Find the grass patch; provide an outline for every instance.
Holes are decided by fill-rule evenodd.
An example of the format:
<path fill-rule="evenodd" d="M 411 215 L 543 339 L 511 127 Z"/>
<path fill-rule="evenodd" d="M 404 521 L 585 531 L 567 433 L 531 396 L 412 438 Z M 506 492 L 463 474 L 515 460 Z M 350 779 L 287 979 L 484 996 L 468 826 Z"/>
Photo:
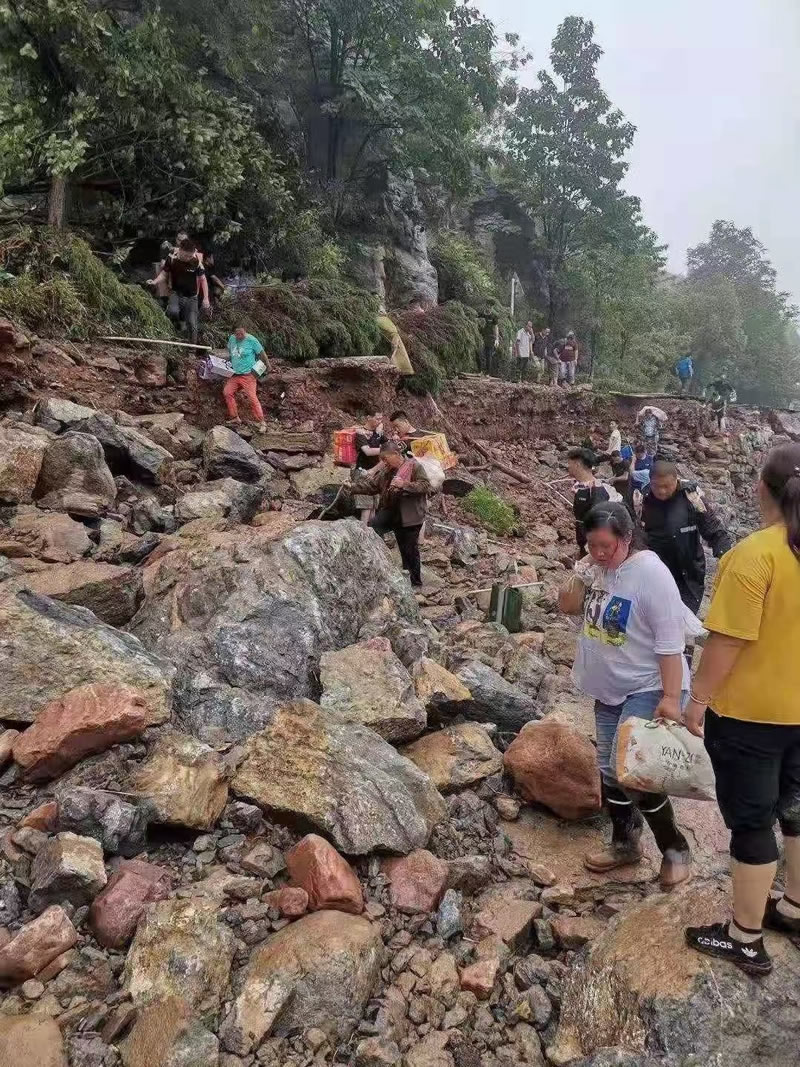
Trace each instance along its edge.
<path fill-rule="evenodd" d="M 487 487 L 475 487 L 462 501 L 463 507 L 478 520 L 488 530 L 499 535 L 506 536 L 514 533 L 517 527 L 517 517 L 512 507 Z"/>
<path fill-rule="evenodd" d="M 35 230 L 30 227 L 15 227 L 0 238 L 0 312 L 29 331 L 51 338 L 66 337 L 85 339 L 102 334 L 115 333 L 167 339 L 174 335 L 172 326 L 160 307 L 140 286 L 124 284 L 92 251 L 86 242 L 69 231 Z"/>
<path fill-rule="evenodd" d="M 254 287 L 221 302 L 217 309 L 211 328 L 214 344 L 224 345 L 233 327 L 242 325 L 260 339 L 269 355 L 303 363 L 314 359 L 373 355 L 381 339 L 377 323 L 378 301 L 373 295 L 348 283 L 334 280 L 312 280 L 292 284 L 276 281 Z"/>
<path fill-rule="evenodd" d="M 414 393 L 423 394 L 428 391 L 437 395 L 446 379 L 467 371 L 476 371 L 483 341 L 480 319 L 476 311 L 458 301 L 452 300 L 424 312 L 413 310 L 393 312 L 392 317 L 400 332 L 416 373 L 404 381 L 405 387 Z"/>

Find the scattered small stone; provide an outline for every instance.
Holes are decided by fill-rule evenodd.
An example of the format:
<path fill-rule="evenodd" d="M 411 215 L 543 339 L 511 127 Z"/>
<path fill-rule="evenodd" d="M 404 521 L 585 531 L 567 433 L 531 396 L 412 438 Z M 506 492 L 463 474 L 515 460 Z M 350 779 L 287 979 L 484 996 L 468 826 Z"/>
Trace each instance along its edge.
<path fill-rule="evenodd" d="M 462 989 L 474 993 L 481 1001 L 489 998 L 494 988 L 501 962 L 496 957 L 479 961 L 463 969 L 460 980 Z"/>
<path fill-rule="evenodd" d="M 45 988 L 42 982 L 35 979 L 29 979 L 21 985 L 21 993 L 27 1000 L 32 1001 L 38 1000 L 44 993 Z"/>
<path fill-rule="evenodd" d="M 515 821 L 519 816 L 521 808 L 521 802 L 515 798 L 502 794 L 495 797 L 493 803 L 499 815 L 504 819 L 508 821 Z"/>
<path fill-rule="evenodd" d="M 453 889 L 448 889 L 443 896 L 437 913 L 436 924 L 436 930 L 439 937 L 446 941 L 463 931 L 463 923 L 461 911 L 462 903 L 462 898 L 460 893 Z"/>
<path fill-rule="evenodd" d="M 546 887 L 555 885 L 557 879 L 555 874 L 547 867 L 541 864 L 527 862 L 527 868 L 528 872 L 536 885 Z"/>

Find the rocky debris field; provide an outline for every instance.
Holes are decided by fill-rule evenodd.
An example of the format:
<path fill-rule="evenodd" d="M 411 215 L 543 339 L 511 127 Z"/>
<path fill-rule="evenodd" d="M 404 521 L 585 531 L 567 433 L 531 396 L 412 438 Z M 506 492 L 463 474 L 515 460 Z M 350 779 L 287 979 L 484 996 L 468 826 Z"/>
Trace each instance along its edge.
<path fill-rule="evenodd" d="M 424 588 L 413 596 L 393 550 L 354 520 L 315 520 L 347 475 L 324 455 L 333 411 L 389 407 L 382 375 L 295 385 L 319 405 L 271 422 L 266 435 L 239 434 L 197 412 L 176 383 L 160 389 L 162 366 L 153 360 L 129 409 L 95 406 L 96 392 L 35 391 L 32 378 L 5 392 L 0 444 L 0 1062 L 18 1067 L 529 1067 L 544 1063 L 629 1067 L 794 1063 L 800 1019 L 800 953 L 776 940 L 776 971 L 761 984 L 684 950 L 680 931 L 686 920 L 725 913 L 725 834 L 714 806 L 681 802 L 677 810 L 698 858 L 698 879 L 670 898 L 657 892 L 653 851 L 641 866 L 604 876 L 585 872 L 580 858 L 604 836 L 590 705 L 569 682 L 577 630 L 554 611 L 556 589 L 573 559 L 572 516 L 548 482 L 563 475 L 562 450 L 577 438 L 602 434 L 612 412 L 625 424 L 626 402 L 470 379 L 455 383 L 441 405 L 468 435 L 535 482 L 525 488 L 453 439 L 463 462 L 433 504 L 422 549 Z M 750 486 L 765 447 L 794 428 L 739 411 L 728 443 L 703 437 L 696 404 L 673 405 L 672 436 L 684 446 L 682 459 L 740 533 L 753 522 Z M 462 508 L 460 496 L 481 478 L 518 505 L 519 529 L 514 537 L 489 536 Z M 522 585 L 522 632 L 486 622 L 489 587 L 500 580 Z M 30 344 L 5 340 L 0 367 L 29 366 Z M 79 351 L 70 365 L 79 384 L 92 355 Z"/>

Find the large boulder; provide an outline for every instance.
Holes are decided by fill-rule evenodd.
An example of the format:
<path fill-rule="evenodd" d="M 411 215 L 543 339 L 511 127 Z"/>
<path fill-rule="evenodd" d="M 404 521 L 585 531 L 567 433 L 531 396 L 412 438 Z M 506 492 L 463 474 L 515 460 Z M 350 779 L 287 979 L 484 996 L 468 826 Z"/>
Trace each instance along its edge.
<path fill-rule="evenodd" d="M 34 977 L 54 959 L 74 946 L 78 940 L 78 933 L 64 910 L 59 906 L 53 905 L 32 921 L 23 926 L 14 938 L 0 948 L 0 981 L 22 982 Z"/>
<path fill-rule="evenodd" d="M 57 564 L 44 570 L 17 580 L 10 584 L 11 589 L 25 588 L 39 595 L 89 609 L 102 621 L 117 627 L 125 625 L 134 615 L 142 598 L 143 590 L 141 572 L 132 566 L 123 566 L 86 560 L 81 560 L 67 564 Z"/>
<path fill-rule="evenodd" d="M 8 1015 L 0 1016 L 0 1063 L 15 1067 L 68 1067 L 62 1032 L 55 1020 L 44 1014 L 31 1014 L 29 1015 Z"/>
<path fill-rule="evenodd" d="M 219 1067 L 219 1045 L 217 1037 L 203 1025 L 186 1002 L 178 997 L 169 997 L 149 1004 L 137 1012 L 135 1023 L 120 1045 L 123 1067 L 208 1067 Z"/>
<path fill-rule="evenodd" d="M 795 441 L 800 441 L 800 413 L 781 410 L 771 411 L 769 417 L 771 425 L 775 432 L 786 436 Z"/>
<path fill-rule="evenodd" d="M 89 434 L 69 432 L 50 442 L 45 453 L 34 494 L 41 507 L 86 516 L 96 516 L 105 512 L 113 505 L 116 497 L 116 486 L 99 441 Z"/>
<path fill-rule="evenodd" d="M 379 929 L 364 918 L 335 911 L 318 911 L 288 926 L 255 950 L 245 973 L 241 991 L 220 1032 L 221 1042 L 228 1051 L 238 1055 L 247 1055 L 271 1034 L 287 1035 L 296 1028 L 304 1031 L 313 1027 L 323 1030 L 334 1045 L 347 1041 L 360 1020 L 361 1015 L 379 980 L 382 960 L 382 943 Z"/>
<path fill-rule="evenodd" d="M 31 503 L 44 458 L 51 436 L 43 430 L 29 426 L 23 423 L 0 425 L 0 503 L 12 504 Z"/>
<path fill-rule="evenodd" d="M 457 673 L 458 679 L 471 691 L 472 703 L 466 707 L 459 706 L 459 713 L 470 719 L 495 723 L 505 732 L 515 733 L 528 723 L 540 717 L 540 712 L 535 702 L 524 692 L 507 681 L 496 671 L 480 660 L 475 659 L 466 663 Z"/>
<path fill-rule="evenodd" d="M 336 846 L 346 854 L 363 855 L 379 850 L 404 854 L 426 844 L 433 828 L 444 815 L 444 801 L 429 778 L 372 730 L 345 722 L 309 701 L 296 701 L 278 710 L 270 727 L 248 739 L 243 745 L 244 757 L 230 784 L 235 793 L 276 814 L 302 820 L 332 838 Z"/>
<path fill-rule="evenodd" d="M 171 682 L 173 669 L 167 661 L 147 651 L 136 638 L 100 622 L 90 611 L 27 592 L 0 594 L 0 677 L 4 678 L 0 696 L 0 719 L 32 723 L 47 705 L 86 683 L 111 683 L 135 688 L 144 694 L 154 722 L 168 719 Z"/>
<path fill-rule="evenodd" d="M 469 722 L 456 725 L 425 736 L 403 748 L 402 752 L 421 770 L 429 776 L 441 793 L 463 788 L 501 771 L 503 766 L 503 757 L 493 744 L 485 729 L 479 724 Z"/>
<path fill-rule="evenodd" d="M 787 938 L 767 933 L 764 941 L 775 965 L 772 974 L 756 981 L 729 964 L 689 951 L 684 940 L 684 927 L 722 920 L 730 914 L 729 888 L 711 881 L 691 883 L 668 895 L 656 894 L 626 909 L 592 945 L 590 951 L 570 967 L 563 993 L 559 1028 L 554 1043 L 548 1048 L 548 1061 L 556 1065 L 603 1062 L 589 1058 L 604 1049 L 616 1049 L 622 1063 L 645 1063 L 648 1054 L 663 1067 L 680 1067 L 692 1063 L 729 1067 L 762 1064 L 766 1067 L 794 1067 L 797 1061 L 796 1037 L 800 1029 L 800 955 Z"/>
<path fill-rule="evenodd" d="M 323 653 L 320 664 L 320 679 L 322 687 L 321 706 L 337 713 L 345 721 L 369 726 L 387 740 L 394 742 L 409 740 L 417 736 L 424 730 L 427 719 L 424 707 L 416 696 L 410 674 L 393 652 L 388 638 L 376 637 L 339 650 Z"/>
<path fill-rule="evenodd" d="M 55 777 L 88 755 L 104 751 L 115 744 L 134 739 L 149 726 L 164 719 L 160 709 L 154 713 L 146 694 L 135 689 L 106 683 L 98 683 L 78 687 L 48 705 L 41 711 L 33 725 L 15 740 L 12 749 L 15 761 L 25 770 L 27 778 L 37 780 Z"/>
<path fill-rule="evenodd" d="M 209 830 L 216 824 L 227 801 L 228 789 L 225 770 L 218 755 L 206 745 L 194 738 L 171 730 L 160 737 L 148 759 L 133 773 L 129 784 L 132 792 L 141 796 L 141 803 L 150 821 L 200 830 Z"/>
<path fill-rule="evenodd" d="M 407 623 L 419 622 L 417 605 L 380 541 L 359 522 L 304 522 L 280 538 L 265 528 L 239 528 L 234 532 L 210 534 L 200 542 L 187 542 L 147 567 L 147 598 L 129 627 L 145 644 L 177 666 L 176 707 L 181 724 L 191 732 L 216 740 L 218 735 L 242 739 L 267 725 L 277 707 L 287 700 L 317 695 L 319 659 L 323 652 L 352 644 L 366 622 L 376 616 L 395 617 Z"/>
<path fill-rule="evenodd" d="M 581 818 L 598 813 L 601 805 L 600 779 L 594 747 L 586 737 L 569 725 L 552 720 L 527 725 L 506 751 L 504 758 L 505 768 L 512 776 L 518 790 L 526 800 L 542 804 L 563 818 L 572 819 Z"/>
<path fill-rule="evenodd" d="M 465 709 L 464 705 L 471 700 L 471 692 L 458 678 L 437 662 L 423 655 L 414 665 L 412 671 L 416 695 L 428 711 L 443 714 L 459 713 Z"/>
<path fill-rule="evenodd" d="M 118 425 L 110 415 L 96 412 L 90 417 L 73 425 L 74 430 L 94 436 L 101 444 L 108 464 L 114 474 L 129 475 L 148 481 L 156 481 L 166 464 L 173 459 L 172 455 L 139 430 L 129 426 Z"/>
<path fill-rule="evenodd" d="M 45 562 L 68 563 L 81 558 L 91 550 L 92 546 L 86 527 L 66 514 L 30 510 L 16 515 L 9 525 L 9 531 L 12 538 L 35 556 Z"/>
<path fill-rule="evenodd" d="M 92 902 L 89 917 L 89 921 L 94 937 L 107 948 L 119 949 L 129 941 L 148 905 L 155 901 L 165 899 L 168 895 L 167 873 L 164 869 L 141 860 L 129 860 L 121 864 L 110 877 L 106 886 Z"/>
<path fill-rule="evenodd" d="M 124 975 L 126 990 L 137 1004 L 173 996 L 180 997 L 195 1008 L 202 1004 L 206 1010 L 215 1010 L 218 1006 L 228 982 L 235 944 L 233 936 L 219 913 L 219 901 L 214 897 L 163 900 L 154 904 L 138 927 L 126 960 Z"/>
<path fill-rule="evenodd" d="M 175 515 L 180 523 L 186 523 L 198 519 L 215 519 L 226 518 L 235 523 L 249 523 L 263 502 L 266 492 L 265 486 L 254 485 L 229 477 L 194 485 L 191 491 L 183 495 L 176 504 Z"/>
<path fill-rule="evenodd" d="M 203 460 L 206 477 L 210 479 L 232 478 L 245 482 L 255 482 L 264 472 L 266 464 L 251 445 L 232 430 L 224 426 L 215 426 L 207 433 L 203 443 Z"/>
<path fill-rule="evenodd" d="M 80 422 L 93 417 L 96 413 L 95 409 L 65 399 L 54 397 L 48 397 L 37 403 L 34 413 L 36 424 L 57 432 L 70 428 Z"/>

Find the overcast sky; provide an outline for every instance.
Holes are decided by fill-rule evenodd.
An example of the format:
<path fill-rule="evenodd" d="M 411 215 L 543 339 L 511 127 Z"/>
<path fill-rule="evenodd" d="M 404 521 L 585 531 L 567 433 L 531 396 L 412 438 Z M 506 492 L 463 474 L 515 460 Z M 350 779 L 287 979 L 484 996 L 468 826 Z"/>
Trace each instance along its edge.
<path fill-rule="evenodd" d="M 522 45 L 534 54 L 533 62 L 520 76 L 525 84 L 535 84 L 535 74 L 547 61 L 550 43 L 561 20 L 572 13 L 594 21 L 596 39 L 604 50 L 599 77 L 610 99 L 638 127 L 625 186 L 641 199 L 645 220 L 669 246 L 669 268 L 684 271 L 686 248 L 705 239 L 715 218 L 729 219 L 739 226 L 750 226 L 765 245 L 779 273 L 779 284 L 800 299 L 800 0 L 477 0 L 478 5 L 497 25 L 499 32 L 519 32 Z"/>

